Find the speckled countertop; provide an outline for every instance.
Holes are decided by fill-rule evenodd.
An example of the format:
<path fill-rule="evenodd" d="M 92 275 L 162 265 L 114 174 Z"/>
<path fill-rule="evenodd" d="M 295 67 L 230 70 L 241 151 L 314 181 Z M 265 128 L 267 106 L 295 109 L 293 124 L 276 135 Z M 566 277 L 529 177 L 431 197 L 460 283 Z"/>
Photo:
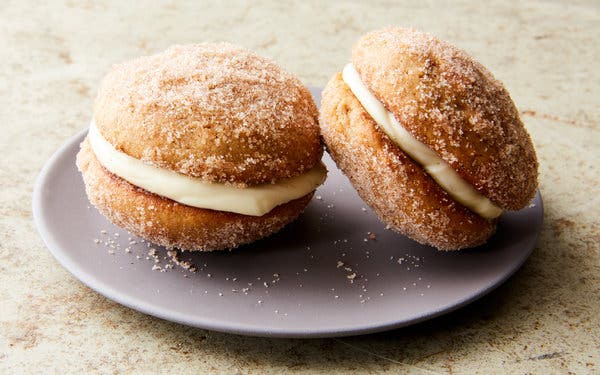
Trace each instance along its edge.
<path fill-rule="evenodd" d="M 4 150 L 0 159 L 0 373 L 39 372 L 64 372 L 267 373 L 294 372 L 341 373 L 350 371 L 435 373 L 494 372 L 527 373 L 600 373 L 600 102 L 600 4 L 596 1 L 543 1 L 454 3 L 373 1 L 369 2 L 307 1 L 202 3 L 198 1 L 160 2 L 134 7 L 130 1 L 5 1 L 0 8 L 0 105 L 0 149 Z M 540 161 L 540 186 L 545 204 L 545 226 L 538 245 L 528 262 L 510 281 L 480 301 L 447 316 L 406 329 L 373 335 L 340 339 L 289 340 L 242 337 L 191 328 L 153 318 L 121 306 L 93 292 L 65 271 L 46 249 L 33 224 L 31 208 L 32 186 L 43 164 L 59 146 L 88 123 L 98 81 L 113 63 L 158 51 L 172 44 L 212 40 L 229 40 L 269 56 L 313 86 L 321 85 L 348 60 L 351 45 L 363 32 L 389 24 L 410 25 L 429 31 L 462 47 L 488 66 L 510 91 L 534 140 Z"/>

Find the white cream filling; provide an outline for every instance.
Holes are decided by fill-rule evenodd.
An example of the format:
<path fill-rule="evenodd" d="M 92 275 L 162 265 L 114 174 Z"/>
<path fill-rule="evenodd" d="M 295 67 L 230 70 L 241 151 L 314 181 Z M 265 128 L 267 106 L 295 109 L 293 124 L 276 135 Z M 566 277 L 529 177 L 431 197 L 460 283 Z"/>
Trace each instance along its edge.
<path fill-rule="evenodd" d="M 405 152 L 425 169 L 428 174 L 455 200 L 484 218 L 491 219 L 498 217 L 502 212 L 501 208 L 497 206 L 479 192 L 467 182 L 447 163 L 434 151 L 426 145 L 414 138 L 369 90 L 363 82 L 353 65 L 349 63 L 344 68 L 342 74 L 343 79 L 355 96 L 381 129 Z"/>
<path fill-rule="evenodd" d="M 324 182 L 327 172 L 325 166 L 320 162 L 306 173 L 270 184 L 263 184 L 240 188 L 224 184 L 207 182 L 166 169 L 150 165 L 117 150 L 100 133 L 92 120 L 88 136 L 91 146 L 96 157 L 107 170 L 136 186 L 158 195 L 165 197 L 182 204 L 195 207 L 236 213 L 253 216 L 261 216 L 269 212 L 275 207 L 306 195 L 313 191 Z"/>

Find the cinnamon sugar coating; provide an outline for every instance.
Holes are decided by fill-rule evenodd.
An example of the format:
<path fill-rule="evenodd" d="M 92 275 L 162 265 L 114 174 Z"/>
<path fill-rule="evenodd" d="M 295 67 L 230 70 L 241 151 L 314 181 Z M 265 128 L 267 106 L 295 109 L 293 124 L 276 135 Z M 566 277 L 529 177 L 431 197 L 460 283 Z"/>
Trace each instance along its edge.
<path fill-rule="evenodd" d="M 83 176 L 88 197 L 93 205 L 114 224 L 126 229 L 134 234 L 166 247 L 201 251 L 230 249 L 249 243 L 277 232 L 301 213 L 312 198 L 313 193 L 279 206 L 265 215 L 258 217 L 191 207 L 176 202 L 145 191 L 110 173 L 98 162 L 86 138 L 81 145 L 81 149 L 77 156 L 77 165 Z"/>
<path fill-rule="evenodd" d="M 322 145 L 319 137 L 317 108 L 308 89 L 296 78 L 285 72 L 271 61 L 242 48 L 225 43 L 207 43 L 203 44 L 174 46 L 159 54 L 139 58 L 114 66 L 102 82 L 94 107 L 94 120 L 102 135 L 118 150 L 153 165 L 212 182 L 229 183 L 241 186 L 273 182 L 304 173 L 313 167 L 322 157 Z"/>
<path fill-rule="evenodd" d="M 338 73 L 329 81 L 322 94 L 321 113 L 320 117 L 321 131 L 329 152 L 338 166 L 350 180 L 360 196 L 376 213 L 382 221 L 393 229 L 422 243 L 434 246 L 442 250 L 452 250 L 476 246 L 485 242 L 495 231 L 497 221 L 484 219 L 456 202 L 417 164 L 391 141 L 379 128 L 350 90 Z"/>
<path fill-rule="evenodd" d="M 352 61 L 362 80 L 370 90 L 413 136 L 435 151 L 468 182 L 477 190 L 501 208 L 514 210 L 524 208 L 534 196 L 537 186 L 538 163 L 532 142 L 506 89 L 488 70 L 461 50 L 430 35 L 409 29 L 391 27 L 369 33 L 362 37 L 353 48 Z"/>

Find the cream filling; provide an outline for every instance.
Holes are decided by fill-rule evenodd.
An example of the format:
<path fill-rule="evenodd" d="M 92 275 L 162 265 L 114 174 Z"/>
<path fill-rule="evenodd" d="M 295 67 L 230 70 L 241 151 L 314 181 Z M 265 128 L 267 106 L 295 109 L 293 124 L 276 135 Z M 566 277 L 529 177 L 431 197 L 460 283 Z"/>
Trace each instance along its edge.
<path fill-rule="evenodd" d="M 362 81 L 353 65 L 349 63 L 343 68 L 342 78 L 365 109 L 378 125 L 392 140 L 396 144 L 413 159 L 423 167 L 426 171 L 453 199 L 484 218 L 491 219 L 498 217 L 502 212 L 501 208 L 497 206 L 479 192 L 465 180 L 447 163 L 434 151 L 426 145 L 414 138 L 369 90 Z"/>
<path fill-rule="evenodd" d="M 225 184 L 207 182 L 166 169 L 150 165 L 117 150 L 100 133 L 92 120 L 88 136 L 89 141 L 97 159 L 107 170 L 136 186 L 158 195 L 165 197 L 182 204 L 195 207 L 236 213 L 253 216 L 261 216 L 269 212 L 277 206 L 309 194 L 324 182 L 327 172 L 326 168 L 321 162 L 304 174 L 279 181 L 273 184 L 263 184 L 240 188 Z"/>

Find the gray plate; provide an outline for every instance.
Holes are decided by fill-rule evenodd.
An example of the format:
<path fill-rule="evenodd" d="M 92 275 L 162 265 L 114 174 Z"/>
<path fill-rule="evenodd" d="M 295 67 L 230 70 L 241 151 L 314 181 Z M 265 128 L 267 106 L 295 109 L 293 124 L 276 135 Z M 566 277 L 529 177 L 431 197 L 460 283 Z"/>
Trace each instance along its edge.
<path fill-rule="evenodd" d="M 33 194 L 33 211 L 36 224 L 47 246 L 59 262 L 76 277 L 91 288 L 116 302 L 148 314 L 184 324 L 218 331 L 257 336 L 284 337 L 329 337 L 370 333 L 410 325 L 454 310 L 484 295 L 502 283 L 520 267 L 533 250 L 542 226 L 542 203 L 539 191 L 529 208 L 503 215 L 496 234 L 485 246 L 465 251 L 446 253 L 440 252 L 385 229 L 327 156 L 325 162 L 329 170 L 328 178 L 302 216 L 276 235 L 230 252 L 200 253 L 180 253 L 181 260 L 189 260 L 198 270 L 191 272 L 173 264 L 163 248 L 146 243 L 110 223 L 91 206 L 86 197 L 82 180 L 74 164 L 78 146 L 86 132 L 82 132 L 74 137 L 52 156 L 38 177 Z"/>

